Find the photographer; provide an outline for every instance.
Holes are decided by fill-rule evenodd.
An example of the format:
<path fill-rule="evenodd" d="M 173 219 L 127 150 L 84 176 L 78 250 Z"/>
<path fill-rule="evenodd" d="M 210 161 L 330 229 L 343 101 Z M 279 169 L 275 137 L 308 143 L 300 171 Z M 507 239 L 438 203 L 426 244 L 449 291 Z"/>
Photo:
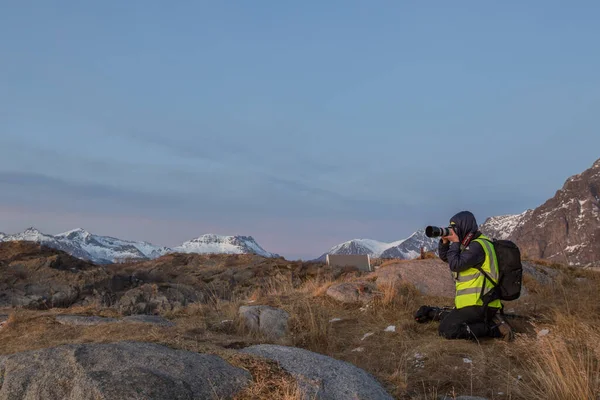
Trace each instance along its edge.
<path fill-rule="evenodd" d="M 482 297 L 493 288 L 493 283 L 486 279 L 479 269 L 485 271 L 487 275 L 497 280 L 498 274 L 496 255 L 492 243 L 478 229 L 478 225 L 473 214 L 466 210 L 453 216 L 450 220 L 450 227 L 440 239 L 438 250 L 440 259 L 447 262 L 455 280 L 456 287 L 455 308 L 449 311 L 442 311 L 438 308 L 423 306 L 415 316 L 418 322 L 434 319 L 441 320 L 439 328 L 439 334 L 448 339 L 472 339 L 482 337 L 501 337 L 509 340 L 513 332 L 497 311 L 502 308 L 501 300 L 494 300 L 485 305 Z"/>

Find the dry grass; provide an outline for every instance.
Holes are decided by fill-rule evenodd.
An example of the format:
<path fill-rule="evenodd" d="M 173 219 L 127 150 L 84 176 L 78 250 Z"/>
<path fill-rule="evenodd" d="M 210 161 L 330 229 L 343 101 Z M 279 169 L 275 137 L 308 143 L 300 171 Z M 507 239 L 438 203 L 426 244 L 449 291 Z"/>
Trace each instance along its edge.
<path fill-rule="evenodd" d="M 254 379 L 254 383 L 245 390 L 234 397 L 234 400 L 276 399 L 287 400 L 303 400 L 299 387 L 295 379 L 281 368 L 276 362 L 260 360 L 252 356 L 239 354 L 227 360 L 232 364 L 246 369 L 250 372 Z"/>
<path fill-rule="evenodd" d="M 329 276 L 321 276 L 299 285 L 284 275 L 272 277 L 248 296 L 225 301 L 216 297 L 206 304 L 197 304 L 163 315 L 177 322 L 177 327 L 168 328 L 139 324 L 110 324 L 93 327 L 71 327 L 58 324 L 53 318 L 56 313 L 70 313 L 116 317 L 116 311 L 92 306 L 40 312 L 18 310 L 13 312 L 0 332 L 0 354 L 53 346 L 64 343 L 104 342 L 122 340 L 150 341 L 188 350 L 218 354 L 233 364 L 249 370 L 255 383 L 238 396 L 237 400 L 256 399 L 300 399 L 299 391 L 295 380 L 273 363 L 237 353 L 234 349 L 258 343 L 276 343 L 248 330 L 238 317 L 238 306 L 245 304 L 266 304 L 282 308 L 290 313 L 289 336 L 278 343 L 300 347 L 352 363 L 374 375 L 396 399 L 436 399 L 440 396 L 471 395 L 497 400 L 596 399 L 600 394 L 600 274 L 560 267 L 561 275 L 550 285 L 540 285 L 525 279 L 531 295 L 505 305 L 519 314 L 536 317 L 532 322 L 511 320 L 520 333 L 512 344 L 486 338 L 478 342 L 444 340 L 437 335 L 437 323 L 415 324 L 412 314 L 422 304 L 451 305 L 452 299 L 424 297 L 411 285 L 380 287 L 381 296 L 369 306 L 340 304 L 326 296 L 327 287 L 336 282 Z M 549 335 L 536 336 L 543 329 L 549 329 Z M 388 326 L 395 326 L 394 331 L 385 331 Z M 338 281 L 352 279 L 345 276 Z"/>

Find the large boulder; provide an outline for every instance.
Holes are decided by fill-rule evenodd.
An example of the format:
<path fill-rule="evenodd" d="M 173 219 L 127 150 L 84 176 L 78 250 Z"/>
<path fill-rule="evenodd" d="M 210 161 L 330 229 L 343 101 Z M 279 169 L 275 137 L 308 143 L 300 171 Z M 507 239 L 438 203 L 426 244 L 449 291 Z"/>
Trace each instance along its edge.
<path fill-rule="evenodd" d="M 333 400 L 389 400 L 393 399 L 373 376 L 361 369 L 349 363 L 306 350 L 298 348 L 275 345 L 262 344 L 244 348 L 241 352 L 255 355 L 277 361 L 282 368 L 288 372 L 297 380 L 304 399 Z"/>
<path fill-rule="evenodd" d="M 447 263 L 437 259 L 426 259 L 420 260 L 403 261 L 396 263 L 387 265 L 382 267 L 370 275 L 371 278 L 376 278 L 376 283 L 379 288 L 392 285 L 399 286 L 406 283 L 411 284 L 424 295 L 454 298 L 455 292 L 455 284 Z"/>
<path fill-rule="evenodd" d="M 289 315 L 286 311 L 269 306 L 261 305 L 257 305 L 255 306 L 241 306 L 239 309 L 239 314 L 248 328 L 254 331 L 258 331 L 267 336 L 274 339 L 282 338 L 287 332 Z"/>
<path fill-rule="evenodd" d="M 59 399 L 72 400 L 151 399 L 155 400 L 190 399 L 229 399 L 249 384 L 252 378 L 248 372 L 232 366 L 218 356 L 173 349 L 157 344 L 137 342 L 117 342 L 119 343 L 66 345 L 42 350 L 31 351 L 0 357 L 0 399 Z"/>
<path fill-rule="evenodd" d="M 367 282 L 345 282 L 331 285 L 327 290 L 326 294 L 339 302 L 351 304 L 359 303 L 366 304 L 372 301 L 377 295 L 377 289 L 374 284 Z"/>

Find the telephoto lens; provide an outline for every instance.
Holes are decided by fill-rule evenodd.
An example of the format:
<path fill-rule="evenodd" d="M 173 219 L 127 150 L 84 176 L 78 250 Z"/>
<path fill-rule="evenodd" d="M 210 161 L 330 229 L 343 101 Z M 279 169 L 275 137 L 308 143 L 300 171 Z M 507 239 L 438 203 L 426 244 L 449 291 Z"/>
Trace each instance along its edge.
<path fill-rule="evenodd" d="M 447 236 L 451 234 L 450 228 L 448 227 L 443 227 L 427 226 L 425 232 L 426 236 L 431 238 L 436 237 Z"/>

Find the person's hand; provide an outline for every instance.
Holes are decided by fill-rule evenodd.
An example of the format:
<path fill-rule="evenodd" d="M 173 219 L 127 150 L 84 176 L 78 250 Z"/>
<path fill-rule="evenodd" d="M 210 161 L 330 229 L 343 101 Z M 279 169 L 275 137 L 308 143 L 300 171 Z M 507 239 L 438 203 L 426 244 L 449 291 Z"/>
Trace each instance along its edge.
<path fill-rule="evenodd" d="M 443 237 L 442 236 L 443 243 L 454 242 L 458 242 L 460 241 L 455 231 L 451 227 L 451 234 L 447 236 Z"/>

